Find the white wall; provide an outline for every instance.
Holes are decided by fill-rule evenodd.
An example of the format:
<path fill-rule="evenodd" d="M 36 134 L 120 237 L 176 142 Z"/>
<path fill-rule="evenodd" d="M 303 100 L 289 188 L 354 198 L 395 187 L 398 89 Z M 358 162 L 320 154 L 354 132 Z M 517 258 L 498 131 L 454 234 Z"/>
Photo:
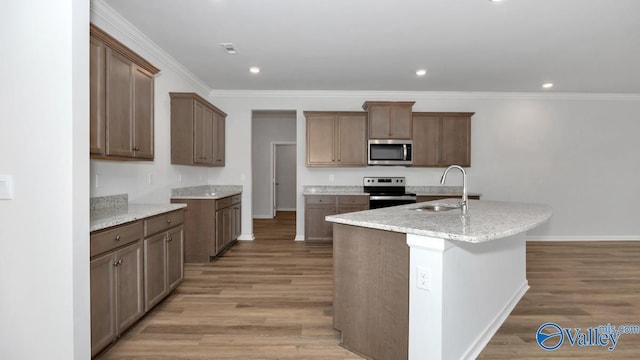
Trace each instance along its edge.
<path fill-rule="evenodd" d="M 260 218 L 272 218 L 271 197 L 271 164 L 272 142 L 296 142 L 296 116 L 295 111 L 253 111 L 252 134 L 250 146 L 252 153 L 252 181 L 253 217 Z"/>
<path fill-rule="evenodd" d="M 344 169 L 306 168 L 304 164 L 305 125 L 303 110 L 359 110 L 364 100 L 415 100 L 414 111 L 465 111 L 476 112 L 472 119 L 472 166 L 468 171 L 468 190 L 481 193 L 486 200 L 546 203 L 553 207 L 554 214 L 550 222 L 530 232 L 530 238 L 570 240 L 575 239 L 640 239 L 640 223 L 633 219 L 637 213 L 634 199 L 640 199 L 640 190 L 635 180 L 640 174 L 640 163 L 636 158 L 640 151 L 640 143 L 634 139 L 640 131 L 640 122 L 634 120 L 640 110 L 640 96 L 635 95 L 541 94 L 481 93 L 368 92 L 264 92 L 216 91 L 211 93 L 219 106 L 229 114 L 229 132 L 239 134 L 251 132 L 251 109 L 293 109 L 297 111 L 298 178 L 297 235 L 302 236 L 304 219 L 302 189 L 303 185 L 360 185 L 364 175 L 391 175 L 406 176 L 408 185 L 437 185 L 443 169 L 424 169 L 397 167 L 375 167 Z M 251 152 L 239 149 L 238 172 L 251 172 Z M 461 180 L 452 175 L 446 185 L 459 185 Z M 331 174 L 335 176 L 335 182 L 328 181 Z"/>
<path fill-rule="evenodd" d="M 14 199 L 0 201 L 0 236 L 3 256 L 0 265 L 0 353 L 3 359 L 88 359 L 90 355 L 89 298 L 89 183 L 88 136 L 89 86 L 88 37 L 89 3 L 81 0 L 5 0 L 0 18 L 0 45 L 2 52 L 0 99 L 0 174 L 12 175 L 14 180 Z"/>

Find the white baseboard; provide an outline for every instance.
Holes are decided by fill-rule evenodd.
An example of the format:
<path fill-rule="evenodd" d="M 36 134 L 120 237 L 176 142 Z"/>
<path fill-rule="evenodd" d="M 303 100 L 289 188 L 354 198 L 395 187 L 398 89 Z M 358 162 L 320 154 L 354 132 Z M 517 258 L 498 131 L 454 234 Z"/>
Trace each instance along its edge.
<path fill-rule="evenodd" d="M 632 235 L 628 236 L 527 236 L 526 239 L 528 241 L 547 241 L 551 242 L 556 241 L 577 241 L 575 242 L 584 241 L 640 241 L 640 235 Z"/>
<path fill-rule="evenodd" d="M 240 235 L 238 238 L 239 241 L 251 241 L 255 240 L 255 238 L 254 234 L 249 234 L 251 235 Z"/>
<path fill-rule="evenodd" d="M 273 219 L 273 216 L 270 214 L 267 215 L 263 214 L 255 214 L 254 216 L 253 214 L 253 219 Z"/>
<path fill-rule="evenodd" d="M 480 335 L 462 357 L 462 359 L 476 359 L 510 314 L 529 288 L 528 281 L 525 281 L 512 297 L 505 305 L 503 309 L 495 316 L 493 320 Z"/>
<path fill-rule="evenodd" d="M 275 210 L 280 211 L 295 211 L 298 209 L 294 208 L 278 208 Z"/>
<path fill-rule="evenodd" d="M 295 239 L 293 240 L 298 241 L 304 241 L 305 239 L 304 235 L 296 235 Z"/>

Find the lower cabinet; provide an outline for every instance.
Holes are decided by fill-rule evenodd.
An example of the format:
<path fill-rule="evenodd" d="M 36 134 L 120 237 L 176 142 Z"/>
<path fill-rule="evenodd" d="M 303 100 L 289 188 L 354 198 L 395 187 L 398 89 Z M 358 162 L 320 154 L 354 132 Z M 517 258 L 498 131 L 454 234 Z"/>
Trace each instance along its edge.
<path fill-rule="evenodd" d="M 333 224 L 325 221 L 325 217 L 332 215 L 365 210 L 369 209 L 369 195 L 305 195 L 305 246 L 331 246 L 333 241 Z"/>
<path fill-rule="evenodd" d="M 172 199 L 171 203 L 182 203 L 188 205 L 185 211 L 184 226 L 185 239 L 184 248 L 184 261 L 188 263 L 202 263 L 209 262 L 213 257 L 218 256 L 232 245 L 241 233 L 241 194 L 217 199 Z"/>
<path fill-rule="evenodd" d="M 165 298 L 183 279 L 183 244 L 184 240 L 183 219 L 183 210 L 178 210 L 90 234 L 90 291 L 91 313 L 91 353 L 93 357 L 116 339 L 155 305 Z"/>
<path fill-rule="evenodd" d="M 167 296 L 183 279 L 183 249 L 184 237 L 183 216 L 182 210 L 160 215 L 145 220 L 144 258 L 145 282 L 145 312 L 149 310 Z"/>
<path fill-rule="evenodd" d="M 144 314 L 143 266 L 142 223 L 137 222 L 124 227 L 123 232 L 113 231 L 91 237 L 92 245 L 91 251 L 93 256 L 94 248 L 100 248 L 99 244 L 94 247 L 93 243 L 99 243 L 107 239 L 117 244 L 121 243 L 127 243 L 125 247 L 109 248 L 102 254 L 91 258 L 90 265 L 91 331 L 91 352 L 93 356 L 109 344 Z M 133 228 L 138 230 L 137 236 L 128 234 Z"/>

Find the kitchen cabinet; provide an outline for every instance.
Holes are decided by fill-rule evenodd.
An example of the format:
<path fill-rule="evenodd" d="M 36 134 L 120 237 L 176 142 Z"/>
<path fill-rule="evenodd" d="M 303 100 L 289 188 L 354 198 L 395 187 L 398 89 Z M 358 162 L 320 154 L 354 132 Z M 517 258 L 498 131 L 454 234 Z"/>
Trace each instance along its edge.
<path fill-rule="evenodd" d="M 148 311 L 162 300 L 178 286 L 183 281 L 184 244 L 183 210 L 178 210 L 155 216 L 144 220 L 144 279 L 145 301 L 145 311 Z"/>
<path fill-rule="evenodd" d="M 154 76 L 159 70 L 144 59 L 91 23 L 90 29 L 90 154 L 92 159 L 121 160 L 154 160 Z"/>
<path fill-rule="evenodd" d="M 142 227 L 142 222 L 138 221 L 108 230 L 92 234 L 90 238 L 90 257 L 91 339 L 91 349 L 92 357 L 113 341 L 144 314 L 143 268 Z"/>
<path fill-rule="evenodd" d="M 306 119 L 306 167 L 362 167 L 367 165 L 366 113 L 362 112 L 309 112 L 304 112 Z"/>
<path fill-rule="evenodd" d="M 366 101 L 362 107 L 367 112 L 368 122 L 368 139 L 412 139 L 412 107 L 415 102 L 385 102 Z"/>
<path fill-rule="evenodd" d="M 182 203 L 187 205 L 184 215 L 184 261 L 188 263 L 205 263 L 210 261 L 212 257 L 218 256 L 236 241 L 241 231 L 241 193 L 219 199 L 172 199 L 171 203 Z"/>
<path fill-rule="evenodd" d="M 470 130 L 472 113 L 445 113 L 417 112 L 413 115 L 413 167 L 445 167 L 456 164 L 465 167 L 471 166 L 471 135 Z"/>
<path fill-rule="evenodd" d="M 333 224 L 324 220 L 326 216 L 364 210 L 368 210 L 369 206 L 369 195 L 305 195 L 305 246 L 331 246 L 333 239 Z"/>
<path fill-rule="evenodd" d="M 171 164 L 206 166 L 212 167 L 225 166 L 225 126 L 226 114 L 222 111 L 195 93 L 170 93 L 171 103 Z"/>

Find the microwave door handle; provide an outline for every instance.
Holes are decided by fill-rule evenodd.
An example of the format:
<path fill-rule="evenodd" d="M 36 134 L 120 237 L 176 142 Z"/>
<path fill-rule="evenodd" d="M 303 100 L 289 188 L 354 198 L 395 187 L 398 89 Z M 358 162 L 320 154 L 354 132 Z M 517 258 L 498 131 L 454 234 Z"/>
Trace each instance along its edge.
<path fill-rule="evenodd" d="M 407 145 L 405 145 L 407 144 L 403 145 L 403 160 L 406 161 L 407 159 Z"/>

